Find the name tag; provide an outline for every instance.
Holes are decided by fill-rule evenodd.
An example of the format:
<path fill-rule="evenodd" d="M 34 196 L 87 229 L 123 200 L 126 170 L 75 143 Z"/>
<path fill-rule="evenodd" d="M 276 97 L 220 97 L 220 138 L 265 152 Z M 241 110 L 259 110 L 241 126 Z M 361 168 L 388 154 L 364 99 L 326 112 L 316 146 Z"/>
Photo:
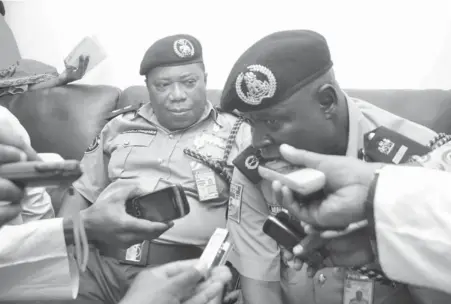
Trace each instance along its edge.
<path fill-rule="evenodd" d="M 129 130 L 122 132 L 122 134 L 131 133 L 138 133 L 151 135 L 155 135 L 157 134 L 157 130 L 155 129 L 148 130 L 140 129 L 132 129 L 134 130 Z"/>
<path fill-rule="evenodd" d="M 191 162 L 191 166 L 196 185 L 198 191 L 199 201 L 203 202 L 218 198 L 219 196 L 218 187 L 217 187 L 215 174 L 213 170 L 197 162 Z"/>
<path fill-rule="evenodd" d="M 228 219 L 232 220 L 240 224 L 241 216 L 242 197 L 243 191 L 243 185 L 234 183 L 231 183 L 230 188 L 230 192 L 228 206 Z"/>
<path fill-rule="evenodd" d="M 357 272 L 348 271 L 345 277 L 343 299 L 343 304 L 373 304 L 374 281 L 366 276 L 355 273 Z"/>

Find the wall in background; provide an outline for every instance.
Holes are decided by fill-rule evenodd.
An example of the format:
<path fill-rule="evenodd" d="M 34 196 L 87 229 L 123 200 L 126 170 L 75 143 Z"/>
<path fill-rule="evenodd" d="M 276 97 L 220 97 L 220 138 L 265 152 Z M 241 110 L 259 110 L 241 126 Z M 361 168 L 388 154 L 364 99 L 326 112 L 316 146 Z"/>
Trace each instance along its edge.
<path fill-rule="evenodd" d="M 167 1 L 103 1 L 32 0 L 26 1 L 6 1 L 6 19 L 15 34 L 22 57 L 43 61 L 62 70 L 64 58 L 85 35 L 96 35 L 109 53 L 109 58 L 84 78 L 82 82 L 93 84 L 109 84 L 123 88 L 144 82 L 138 73 L 140 61 L 145 51 L 156 39 L 168 35 L 183 32 L 196 36 L 203 44 L 206 64 L 209 72 L 209 87 L 222 88 L 230 68 L 242 52 L 258 39 L 274 31 L 299 28 L 313 29 L 323 34 L 329 42 L 337 76 L 343 87 L 350 88 L 438 88 L 451 89 L 451 1 L 445 0 L 419 1 L 395 0 L 364 1 L 358 0 L 292 0 L 265 1 L 247 0 L 202 1 L 198 0 L 184 1 L 179 0 Z"/>

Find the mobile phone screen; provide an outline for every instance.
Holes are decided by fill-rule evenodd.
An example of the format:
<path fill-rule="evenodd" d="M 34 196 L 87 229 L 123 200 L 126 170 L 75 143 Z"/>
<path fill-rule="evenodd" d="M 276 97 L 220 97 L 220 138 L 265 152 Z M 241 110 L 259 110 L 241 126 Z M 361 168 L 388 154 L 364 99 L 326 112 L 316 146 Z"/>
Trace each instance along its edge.
<path fill-rule="evenodd" d="M 177 197 L 174 188 L 170 187 L 170 188 L 165 189 L 137 198 L 141 206 L 142 214 L 142 218 L 152 221 L 159 222 L 165 222 L 176 219 L 180 217 L 180 211 L 177 204 L 176 199 Z"/>

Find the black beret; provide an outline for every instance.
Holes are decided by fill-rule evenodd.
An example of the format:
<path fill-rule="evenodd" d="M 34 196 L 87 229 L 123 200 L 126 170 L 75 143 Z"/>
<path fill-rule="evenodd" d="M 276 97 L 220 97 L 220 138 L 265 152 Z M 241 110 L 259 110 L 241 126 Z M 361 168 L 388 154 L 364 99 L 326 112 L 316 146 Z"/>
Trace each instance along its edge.
<path fill-rule="evenodd" d="M 191 35 L 183 34 L 176 35 L 170 36 L 161 39 L 152 44 L 146 52 L 142 60 L 140 67 L 140 75 L 146 75 L 153 69 L 157 67 L 172 66 L 182 65 L 200 62 L 203 62 L 202 51 L 202 47 L 199 41 Z"/>
<path fill-rule="evenodd" d="M 291 30 L 273 33 L 258 41 L 242 54 L 231 70 L 223 90 L 221 98 L 221 107 L 226 111 L 237 110 L 243 112 L 259 110 L 270 107 L 287 99 L 304 86 L 326 73 L 333 65 L 327 43 L 323 36 L 310 30 Z"/>

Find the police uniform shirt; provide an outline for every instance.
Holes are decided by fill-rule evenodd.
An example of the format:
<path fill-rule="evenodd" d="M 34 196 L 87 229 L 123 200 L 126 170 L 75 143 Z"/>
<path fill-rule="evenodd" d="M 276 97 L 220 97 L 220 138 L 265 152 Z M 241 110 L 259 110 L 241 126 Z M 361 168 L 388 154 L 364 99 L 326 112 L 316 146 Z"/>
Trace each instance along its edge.
<path fill-rule="evenodd" d="M 82 164 L 85 169 L 85 173 L 74 185 L 75 189 L 89 201 L 95 203 L 97 199 L 108 199 L 108 194 L 121 188 L 132 196 L 144 195 L 166 187 L 173 183 L 182 185 L 187 195 L 190 207 L 190 212 L 187 216 L 174 221 L 175 225 L 160 237 L 158 241 L 198 245 L 205 245 L 216 228 L 225 226 L 225 211 L 227 206 L 228 186 L 224 181 L 216 176 L 216 181 L 219 197 L 214 201 L 200 202 L 192 168 L 199 167 L 198 161 L 184 154 L 184 149 L 189 148 L 213 159 L 222 159 L 228 137 L 237 118 L 235 116 L 216 111 L 209 102 L 208 107 L 200 121 L 194 125 L 184 130 L 171 132 L 161 127 L 152 111 L 151 104 L 147 103 L 137 111 L 129 112 L 116 117 L 107 124 L 85 154 L 82 160 Z M 245 142 L 245 138 L 250 137 L 250 127 L 242 123 L 229 157 L 229 165 L 241 147 L 237 146 L 241 142 Z"/>
<path fill-rule="evenodd" d="M 270 188 L 270 183 L 265 181 L 256 186 L 249 181 L 239 170 L 235 170 L 232 179 L 232 185 L 239 185 L 243 187 L 242 198 L 239 209 L 239 216 L 229 217 L 227 226 L 234 243 L 234 249 L 229 258 L 242 276 L 261 281 L 281 281 L 287 297 L 294 303 L 300 303 L 299 298 L 303 299 L 302 303 L 333 304 L 342 304 L 344 269 L 338 268 L 327 268 L 319 270 L 313 280 L 307 279 L 306 267 L 297 272 L 281 264 L 278 246 L 275 241 L 262 231 L 263 224 L 271 211 L 277 212 L 280 206 L 274 205 Z M 385 126 L 410 138 L 425 145 L 437 134 L 427 128 L 392 114 L 369 103 L 358 99 L 347 97 L 349 117 L 349 131 L 347 151 L 348 156 L 357 157 L 359 149 L 363 148 L 363 135 L 379 126 Z M 375 291 L 376 304 L 378 297 L 385 297 L 394 291 L 390 288 L 376 283 Z M 248 145 L 252 144 L 249 139 Z"/>

